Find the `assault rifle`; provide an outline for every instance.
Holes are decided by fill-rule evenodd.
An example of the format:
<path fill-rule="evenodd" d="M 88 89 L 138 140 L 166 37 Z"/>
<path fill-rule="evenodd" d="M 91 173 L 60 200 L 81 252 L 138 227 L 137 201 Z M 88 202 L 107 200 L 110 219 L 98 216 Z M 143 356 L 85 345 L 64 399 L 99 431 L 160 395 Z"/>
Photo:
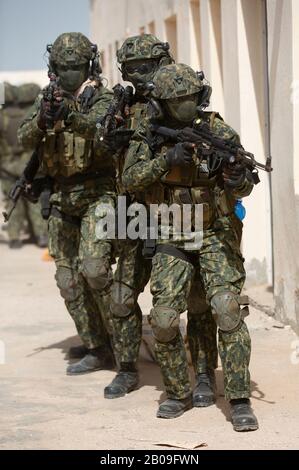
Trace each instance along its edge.
<path fill-rule="evenodd" d="M 18 180 L 15 183 L 9 193 L 9 198 L 12 202 L 12 206 L 8 212 L 3 212 L 4 221 L 8 222 L 17 204 L 20 197 L 23 196 L 30 200 L 32 202 L 36 202 L 36 198 L 27 190 L 29 185 L 31 185 L 38 171 L 40 164 L 38 152 L 37 148 L 33 153 L 24 170 L 22 174 Z"/>
<path fill-rule="evenodd" d="M 260 169 L 270 173 L 273 170 L 271 166 L 271 157 L 268 157 L 265 164 L 257 162 L 253 154 L 244 150 L 241 144 L 235 143 L 227 139 L 221 137 L 211 130 L 208 124 L 201 119 L 197 119 L 194 123 L 193 127 L 185 127 L 184 129 L 176 130 L 154 124 L 150 125 L 152 133 L 172 140 L 175 142 L 186 142 L 195 144 L 196 153 L 199 161 L 206 161 L 209 172 L 214 172 L 218 170 L 223 163 L 241 163 L 251 171 L 255 170 L 254 175 L 256 185 L 259 181 L 256 169 Z"/>
<path fill-rule="evenodd" d="M 122 121 L 123 123 L 123 117 L 127 117 L 129 113 L 129 108 L 131 104 L 133 95 L 133 89 L 130 85 L 125 88 L 122 85 L 118 84 L 113 87 L 114 96 L 111 102 L 105 115 L 99 118 L 97 123 L 97 127 L 99 130 L 100 137 L 100 141 L 103 141 L 104 139 L 110 132 L 115 130 Z"/>
<path fill-rule="evenodd" d="M 42 93 L 43 95 L 43 100 L 50 104 L 50 111 L 57 115 L 58 107 L 63 103 L 63 97 L 69 97 L 73 99 L 73 96 L 69 93 L 63 91 L 60 85 L 60 81 L 54 72 L 49 72 L 48 75 L 50 81 L 48 85 L 44 88 Z M 46 121 L 46 128 L 51 130 L 55 127 L 55 122 L 50 116 Z M 59 118 L 63 118 L 64 107 L 59 108 Z"/>

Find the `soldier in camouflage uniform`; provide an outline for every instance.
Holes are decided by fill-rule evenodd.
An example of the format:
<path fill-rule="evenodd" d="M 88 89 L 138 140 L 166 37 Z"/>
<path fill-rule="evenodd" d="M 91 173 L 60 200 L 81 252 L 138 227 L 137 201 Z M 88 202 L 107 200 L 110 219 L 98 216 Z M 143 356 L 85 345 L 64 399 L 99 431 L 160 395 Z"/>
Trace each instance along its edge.
<path fill-rule="evenodd" d="M 253 188 L 254 176 L 243 164 L 222 165 L 212 174 L 205 163 L 194 164 L 194 145 L 187 142 L 174 144 L 169 138 L 158 139 L 150 124 L 156 121 L 174 129 L 184 128 L 188 125 L 199 125 L 203 119 L 221 137 L 239 143 L 239 136 L 215 113 L 199 111 L 202 97 L 203 85 L 201 78 L 188 66 L 180 64 L 161 67 L 154 78 L 152 96 L 154 101 L 155 117 L 147 117 L 140 123 L 131 142 L 126 159 L 122 181 L 127 190 L 143 192 L 145 205 L 177 202 L 183 211 L 187 199 L 193 208 L 200 203 L 203 209 L 203 240 L 200 249 L 191 251 L 185 249 L 186 238 L 165 240 L 161 235 L 166 227 L 161 226 L 151 273 L 151 290 L 153 297 L 153 308 L 150 314 L 150 321 L 155 339 L 156 358 L 160 366 L 168 398 L 159 406 L 157 417 L 172 418 L 179 416 L 192 406 L 192 394 L 185 349 L 179 329 L 180 314 L 186 309 L 195 268 L 199 265 L 207 297 L 211 304 L 214 317 L 219 329 L 219 351 L 223 368 L 226 399 L 230 401 L 233 426 L 236 431 L 254 430 L 259 427 L 250 405 L 250 375 L 248 370 L 251 346 L 249 333 L 244 320 L 247 310 L 240 307 L 246 301 L 240 295 L 245 279 L 245 273 L 237 236 L 232 221 L 235 199 L 249 195 Z"/>
<path fill-rule="evenodd" d="M 96 209 L 99 204 L 115 205 L 115 172 L 110 155 L 101 148 L 95 149 L 93 143 L 97 119 L 106 113 L 113 94 L 103 86 L 100 76 L 99 58 L 96 46 L 80 33 L 64 33 L 58 37 L 52 46 L 48 46 L 49 55 L 49 71 L 59 78 L 54 104 L 46 100 L 47 94 L 40 96 L 19 130 L 19 142 L 28 148 L 39 148 L 42 171 L 53 179 L 53 193 L 51 197 L 51 214 L 48 222 L 49 230 L 49 251 L 56 264 L 56 282 L 68 310 L 75 323 L 79 335 L 88 352 L 83 359 L 67 368 L 67 374 L 72 375 L 94 371 L 113 366 L 113 357 L 110 346 L 109 291 L 112 278 L 111 264 L 112 258 L 112 242 L 108 240 L 98 240 L 95 231 L 97 219 L 105 214 L 96 214 Z"/>
<path fill-rule="evenodd" d="M 151 262 L 142 256 L 143 241 L 127 240 L 118 241 L 120 254 L 112 288 L 111 309 L 114 326 L 114 346 L 119 365 L 119 370 L 115 378 L 105 389 L 104 394 L 105 398 L 117 398 L 123 396 L 138 386 L 138 377 L 137 365 L 142 333 L 142 313 L 138 303 L 138 296 L 144 289 L 150 278 Z M 194 406 L 209 406 L 215 402 L 215 383 L 214 370 L 217 366 L 217 360 L 216 325 L 212 317 L 210 306 L 206 300 L 198 269 L 188 302 L 188 323 L 187 332 L 197 383 L 194 393 Z M 157 37 L 148 34 L 127 38 L 117 53 L 117 58 L 121 68 L 123 79 L 133 84 L 136 90 L 125 125 L 127 129 L 134 131 L 140 122 L 146 115 L 148 101 L 146 97 L 147 90 L 146 85 L 153 77 L 158 68 L 174 62 L 169 52 L 169 45 L 160 41 Z M 117 168 L 119 193 L 127 195 L 129 201 L 139 201 L 138 193 L 126 193 L 120 181 L 127 149 L 123 147 L 122 151 L 117 154 Z M 108 141 L 114 149 L 117 142 L 117 131 L 110 134 Z"/>
<path fill-rule="evenodd" d="M 5 203 L 8 208 L 11 203 L 7 195 L 16 179 L 20 176 L 30 156 L 17 142 L 17 130 L 28 111 L 33 104 L 40 90 L 39 86 L 33 83 L 29 83 L 18 87 L 5 83 L 5 103 L 3 108 L 0 112 L 0 133 L 3 139 L 5 147 L 1 150 L 0 157 L 0 174 L 2 181 L 2 189 L 5 199 Z M 17 205 L 8 223 L 8 228 L 9 246 L 12 248 L 19 248 L 23 246 L 20 236 L 22 231 L 26 225 L 33 240 L 41 247 L 47 246 L 47 226 L 41 216 L 40 204 L 31 204 L 26 200 L 22 198 Z"/>

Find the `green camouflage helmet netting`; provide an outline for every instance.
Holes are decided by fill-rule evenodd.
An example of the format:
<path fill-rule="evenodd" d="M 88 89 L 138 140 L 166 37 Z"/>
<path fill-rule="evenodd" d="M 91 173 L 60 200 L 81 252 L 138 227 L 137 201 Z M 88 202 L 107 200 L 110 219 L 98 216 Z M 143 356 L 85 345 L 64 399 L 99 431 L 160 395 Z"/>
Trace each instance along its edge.
<path fill-rule="evenodd" d="M 18 98 L 18 102 L 21 104 L 29 104 L 33 103 L 41 90 L 41 89 L 38 84 L 32 83 L 28 83 L 20 86 L 19 87 L 17 91 Z"/>
<path fill-rule="evenodd" d="M 121 47 L 117 52 L 117 57 L 118 63 L 122 64 L 133 60 L 154 59 L 158 59 L 164 56 L 171 57 L 169 51 L 169 44 L 161 42 L 156 36 L 149 34 L 145 34 L 141 35 L 135 36 L 126 39 Z"/>
<path fill-rule="evenodd" d="M 65 65 L 76 64 L 81 64 L 88 63 L 92 58 L 92 44 L 86 36 L 81 33 L 75 32 L 61 34 L 55 41 L 51 49 L 50 56 L 50 63 L 53 64 Z"/>
<path fill-rule="evenodd" d="M 171 64 L 160 67 L 154 77 L 153 82 L 154 88 L 151 93 L 152 97 L 159 99 L 170 99 L 179 98 L 179 97 L 197 93 L 203 89 L 203 82 L 192 68 L 184 64 Z"/>

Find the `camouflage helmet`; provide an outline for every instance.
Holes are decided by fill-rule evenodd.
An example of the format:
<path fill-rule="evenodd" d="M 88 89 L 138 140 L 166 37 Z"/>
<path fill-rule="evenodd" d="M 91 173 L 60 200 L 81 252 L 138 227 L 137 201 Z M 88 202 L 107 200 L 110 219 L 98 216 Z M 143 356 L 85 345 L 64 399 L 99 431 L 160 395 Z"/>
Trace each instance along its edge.
<path fill-rule="evenodd" d="M 88 63 L 94 56 L 94 52 L 93 47 L 97 47 L 92 44 L 86 36 L 81 33 L 77 32 L 71 32 L 69 33 L 64 33 L 59 36 L 52 45 L 48 45 L 47 49 L 50 54 L 50 65 L 54 66 L 58 64 L 61 65 L 78 65 Z"/>
<path fill-rule="evenodd" d="M 162 57 L 169 57 L 172 61 L 172 58 L 169 52 L 169 45 L 167 42 L 163 43 L 155 36 L 151 34 L 145 34 L 141 35 L 130 37 L 126 39 L 121 47 L 117 52 L 117 59 L 118 63 L 123 64 L 127 62 L 135 60 L 154 59 L 159 59 Z"/>
<path fill-rule="evenodd" d="M 17 87 L 7 82 L 5 82 L 4 85 L 4 96 L 5 104 L 12 104 L 16 103 L 18 99 L 17 94 Z"/>
<path fill-rule="evenodd" d="M 19 87 L 17 91 L 18 98 L 18 102 L 21 104 L 30 104 L 34 102 L 39 93 L 40 93 L 41 89 L 38 84 L 32 83 L 28 83 L 20 86 Z"/>
<path fill-rule="evenodd" d="M 160 67 L 154 77 L 152 84 L 150 84 L 152 88 L 151 93 L 151 97 L 158 99 L 165 100 L 177 98 L 188 95 L 194 94 L 200 92 L 203 88 L 204 84 L 200 73 L 195 72 L 192 68 L 184 64 L 172 64 Z"/>

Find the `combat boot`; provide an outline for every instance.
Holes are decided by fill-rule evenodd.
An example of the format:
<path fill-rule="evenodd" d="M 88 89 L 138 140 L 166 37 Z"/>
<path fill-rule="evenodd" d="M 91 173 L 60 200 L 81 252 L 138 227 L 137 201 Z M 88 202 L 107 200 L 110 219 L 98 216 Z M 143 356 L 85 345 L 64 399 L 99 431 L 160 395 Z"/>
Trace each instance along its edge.
<path fill-rule="evenodd" d="M 253 431 L 258 429 L 258 423 L 257 419 L 254 414 L 250 404 L 250 399 L 234 399 L 230 400 L 231 410 L 231 415 L 233 427 L 234 430 L 239 432 L 242 431 Z"/>
<path fill-rule="evenodd" d="M 99 370 L 106 370 L 113 369 L 115 365 L 114 358 L 110 351 L 99 348 L 90 349 L 86 355 L 78 362 L 67 367 L 66 371 L 67 375 L 79 375 L 93 372 Z"/>
<path fill-rule="evenodd" d="M 193 392 L 193 407 L 207 407 L 213 405 L 216 400 L 215 392 L 216 394 L 216 387 L 215 374 L 214 370 L 209 370 L 205 373 L 198 374 L 195 388 Z"/>
<path fill-rule="evenodd" d="M 48 236 L 46 235 L 41 235 L 36 238 L 36 243 L 39 248 L 47 248 L 48 244 Z"/>
<path fill-rule="evenodd" d="M 104 397 L 108 399 L 112 399 L 117 398 L 124 396 L 128 393 L 136 389 L 138 386 L 139 379 L 138 372 L 134 363 L 121 363 L 119 372 L 117 374 L 109 385 L 105 387 L 104 392 Z"/>
<path fill-rule="evenodd" d="M 9 241 L 9 248 L 12 249 L 19 249 L 23 247 L 23 243 L 22 240 L 14 239 Z"/>
<path fill-rule="evenodd" d="M 168 399 L 162 403 L 160 405 L 157 412 L 157 417 L 162 418 L 169 419 L 176 418 L 180 416 L 186 411 L 192 408 L 193 405 L 192 400 L 192 395 L 184 399 L 178 400 L 180 399 Z"/>
<path fill-rule="evenodd" d="M 84 357 L 84 356 L 88 354 L 88 348 L 86 348 L 86 346 L 82 344 L 83 345 L 74 346 L 69 348 L 68 353 L 68 357 L 72 359 L 80 359 Z"/>

